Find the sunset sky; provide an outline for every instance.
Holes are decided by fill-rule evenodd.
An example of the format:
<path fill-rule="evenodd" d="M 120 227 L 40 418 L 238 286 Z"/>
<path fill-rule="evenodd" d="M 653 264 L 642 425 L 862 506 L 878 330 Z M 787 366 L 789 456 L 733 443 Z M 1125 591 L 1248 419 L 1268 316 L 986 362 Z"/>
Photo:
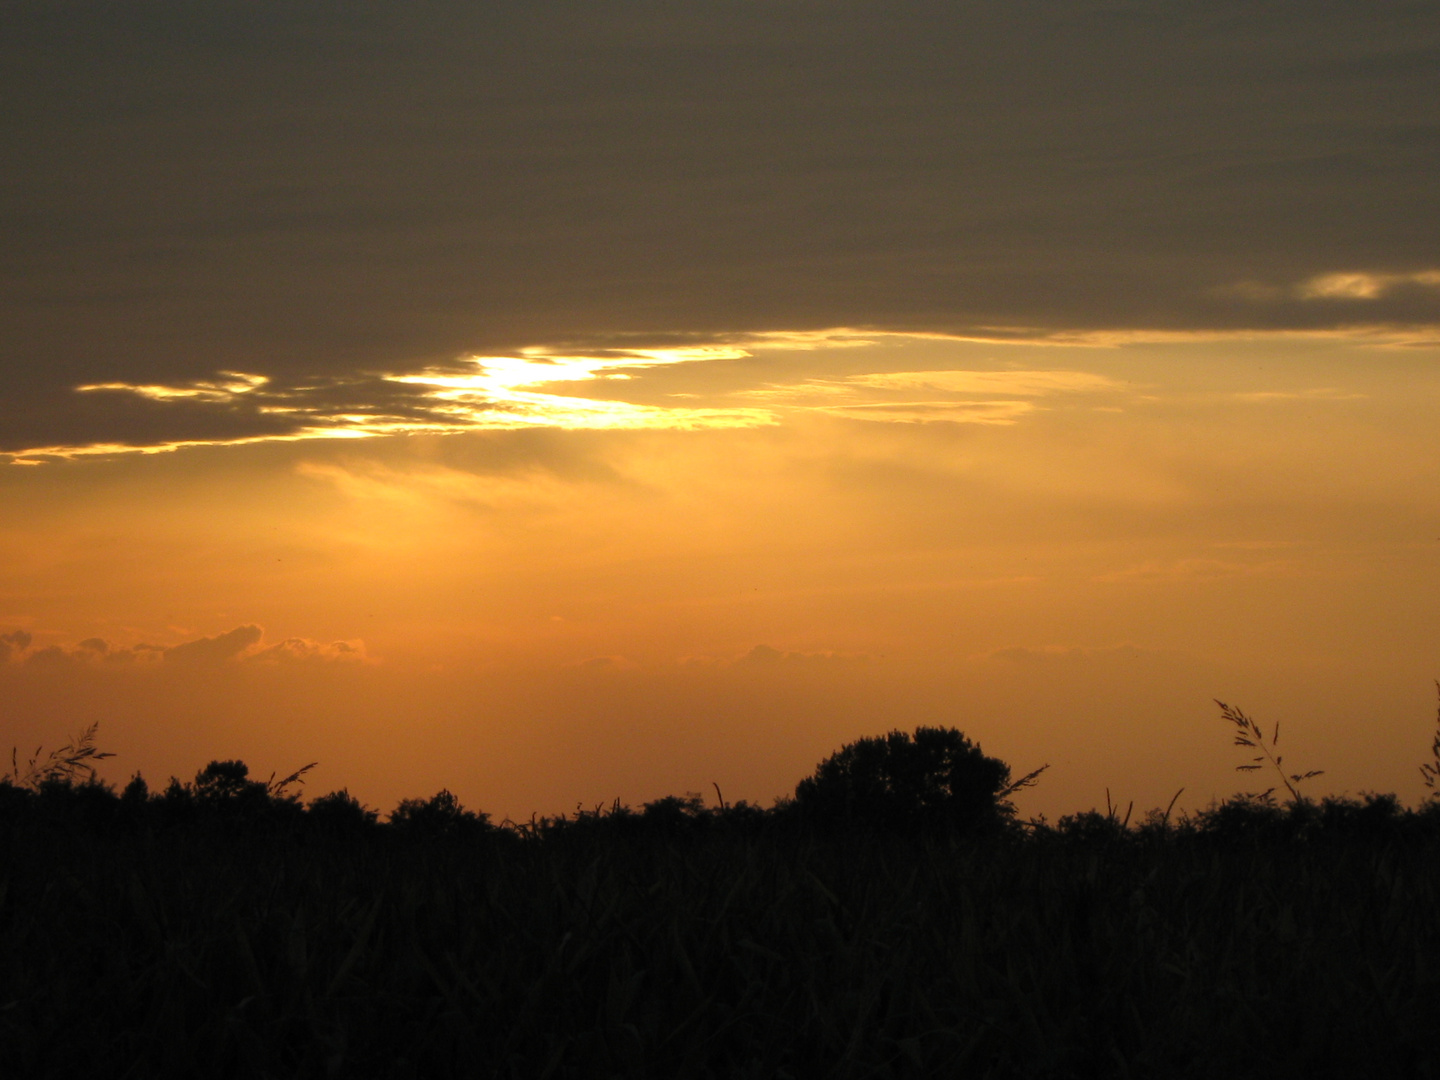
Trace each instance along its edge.
<path fill-rule="evenodd" d="M 1106 803 L 1192 807 L 1251 788 L 1213 698 L 1280 724 L 1287 766 L 1326 769 L 1313 794 L 1389 790 L 1415 801 L 1436 721 L 1440 644 L 1440 8 L 1432 1 L 1373 4 L 1138 0 L 352 3 L 7 0 L 0 16 L 0 744 L 29 753 L 98 720 L 107 780 L 187 778 L 212 758 L 244 758 L 261 777 L 317 760 L 310 795 L 343 787 L 378 809 L 446 787 L 498 820 L 692 791 L 770 803 L 846 741 L 923 723 L 957 726 L 1020 772 L 1052 765 L 1020 810 L 1056 816 Z"/>

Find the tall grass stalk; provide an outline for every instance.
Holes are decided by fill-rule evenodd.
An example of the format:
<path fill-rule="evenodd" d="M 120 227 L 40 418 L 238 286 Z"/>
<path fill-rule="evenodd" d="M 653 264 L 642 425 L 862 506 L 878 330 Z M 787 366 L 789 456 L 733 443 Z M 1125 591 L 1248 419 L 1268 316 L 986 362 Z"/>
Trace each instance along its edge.
<path fill-rule="evenodd" d="M 1291 801 L 1298 804 L 1304 800 L 1297 785 L 1323 774 L 1325 770 L 1312 770 L 1302 773 L 1287 774 L 1283 768 L 1283 757 L 1277 753 L 1280 728 L 1278 720 L 1268 741 L 1257 722 L 1239 709 L 1215 699 L 1222 712 L 1222 718 L 1234 727 L 1234 745 L 1260 751 L 1250 762 L 1236 766 L 1236 771 L 1249 772 L 1261 770 L 1268 764 L 1278 776 L 1291 796 Z M 1252 797 L 1263 800 L 1274 792 L 1276 788 L 1272 787 Z"/>
<path fill-rule="evenodd" d="M 1426 787 L 1434 791 L 1440 781 L 1440 707 L 1437 707 L 1437 724 L 1431 747 L 1433 761 L 1420 765 L 1420 771 Z M 1440 680 L 1436 681 L 1437 696 L 1440 696 Z"/>
<path fill-rule="evenodd" d="M 12 770 L 3 778 L 16 786 L 37 790 L 44 784 L 51 782 L 73 783 L 80 782 L 94 782 L 96 778 L 95 763 L 114 756 L 111 752 L 100 751 L 96 745 L 98 722 L 94 722 L 64 745 L 50 751 L 44 758 L 40 757 L 43 747 L 37 747 L 22 771 L 18 759 L 18 748 L 12 748 Z"/>

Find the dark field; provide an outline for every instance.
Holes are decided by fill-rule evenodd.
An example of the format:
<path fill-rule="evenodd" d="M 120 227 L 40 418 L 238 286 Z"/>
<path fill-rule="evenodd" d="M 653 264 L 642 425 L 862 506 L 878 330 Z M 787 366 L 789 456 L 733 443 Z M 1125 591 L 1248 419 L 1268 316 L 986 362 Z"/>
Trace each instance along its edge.
<path fill-rule="evenodd" d="M 0 1062 L 5 1076 L 266 1077 L 1427 1077 L 1440 1070 L 1440 815 L 1434 803 L 1413 812 L 1382 796 L 1362 803 L 1237 801 L 1192 819 L 1131 826 L 1099 814 L 975 835 L 813 824 L 788 807 L 708 809 L 689 798 L 500 830 L 438 798 L 382 826 L 342 799 L 318 810 L 243 785 L 206 799 L 50 783 L 33 790 L 0 784 Z"/>

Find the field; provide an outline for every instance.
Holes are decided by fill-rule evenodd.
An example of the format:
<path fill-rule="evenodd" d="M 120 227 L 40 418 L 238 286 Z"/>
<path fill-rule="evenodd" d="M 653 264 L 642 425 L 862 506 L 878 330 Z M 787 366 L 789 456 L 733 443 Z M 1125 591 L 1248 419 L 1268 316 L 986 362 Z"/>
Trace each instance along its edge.
<path fill-rule="evenodd" d="M 8 1076 L 263 1077 L 1429 1077 L 1440 1072 L 1434 1021 L 1440 1010 L 1440 822 L 1435 803 L 1411 811 L 1382 796 L 1362 802 L 1239 800 L 1179 822 L 1155 814 L 1137 827 L 1098 813 L 978 835 L 852 826 L 821 828 L 787 808 L 705 807 L 694 797 L 500 829 L 438 797 L 383 825 L 343 796 L 311 807 L 241 776 L 228 786 L 176 785 L 161 795 L 58 781 L 0 787 L 0 1065 Z"/>

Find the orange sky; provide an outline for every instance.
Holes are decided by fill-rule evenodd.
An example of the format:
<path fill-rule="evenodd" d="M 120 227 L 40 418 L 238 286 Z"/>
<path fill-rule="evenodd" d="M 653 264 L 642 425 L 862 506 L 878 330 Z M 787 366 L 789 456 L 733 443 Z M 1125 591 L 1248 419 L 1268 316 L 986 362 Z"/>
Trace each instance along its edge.
<path fill-rule="evenodd" d="M 1052 764 L 1021 810 L 1055 816 L 1117 800 L 1199 807 L 1248 786 L 1213 697 L 1283 724 L 1287 765 L 1326 770 L 1315 791 L 1420 793 L 1440 678 L 1440 21 L 1433 4 L 1283 6 L 1220 0 L 869 4 L 494 2 L 313 7 L 269 0 L 17 1 L 0 18 L 0 617 L 0 745 L 49 745 L 98 720 L 108 779 L 188 777 L 213 758 L 243 757 L 262 776 L 317 760 L 311 793 L 344 787 L 380 809 L 446 787 L 498 818 L 695 791 L 770 802 L 848 740 L 923 723 L 956 725 L 1021 771 Z"/>
<path fill-rule="evenodd" d="M 730 355 L 625 369 L 629 380 L 566 381 L 561 397 L 634 403 L 652 427 L 580 429 L 549 422 L 464 434 L 286 441 L 99 456 L 6 469 L 0 624 L 32 638 L 1 670 L 9 741 L 28 745 L 99 719 L 113 777 L 187 775 L 213 756 L 240 756 L 265 773 L 319 759 L 318 788 L 347 787 L 378 807 L 446 786 L 500 818 L 720 786 L 729 800 L 785 794 L 821 757 L 857 736 L 923 723 L 956 724 L 1019 769 L 1054 766 L 1024 809 L 1056 815 L 1115 797 L 1162 804 L 1182 785 L 1192 806 L 1243 787 L 1213 696 L 1285 725 L 1285 744 L 1300 765 L 1326 769 L 1326 790 L 1418 792 L 1439 658 L 1437 350 L 1375 338 L 1270 338 L 1052 345 L 838 334 L 839 345 L 753 344 Z"/>

